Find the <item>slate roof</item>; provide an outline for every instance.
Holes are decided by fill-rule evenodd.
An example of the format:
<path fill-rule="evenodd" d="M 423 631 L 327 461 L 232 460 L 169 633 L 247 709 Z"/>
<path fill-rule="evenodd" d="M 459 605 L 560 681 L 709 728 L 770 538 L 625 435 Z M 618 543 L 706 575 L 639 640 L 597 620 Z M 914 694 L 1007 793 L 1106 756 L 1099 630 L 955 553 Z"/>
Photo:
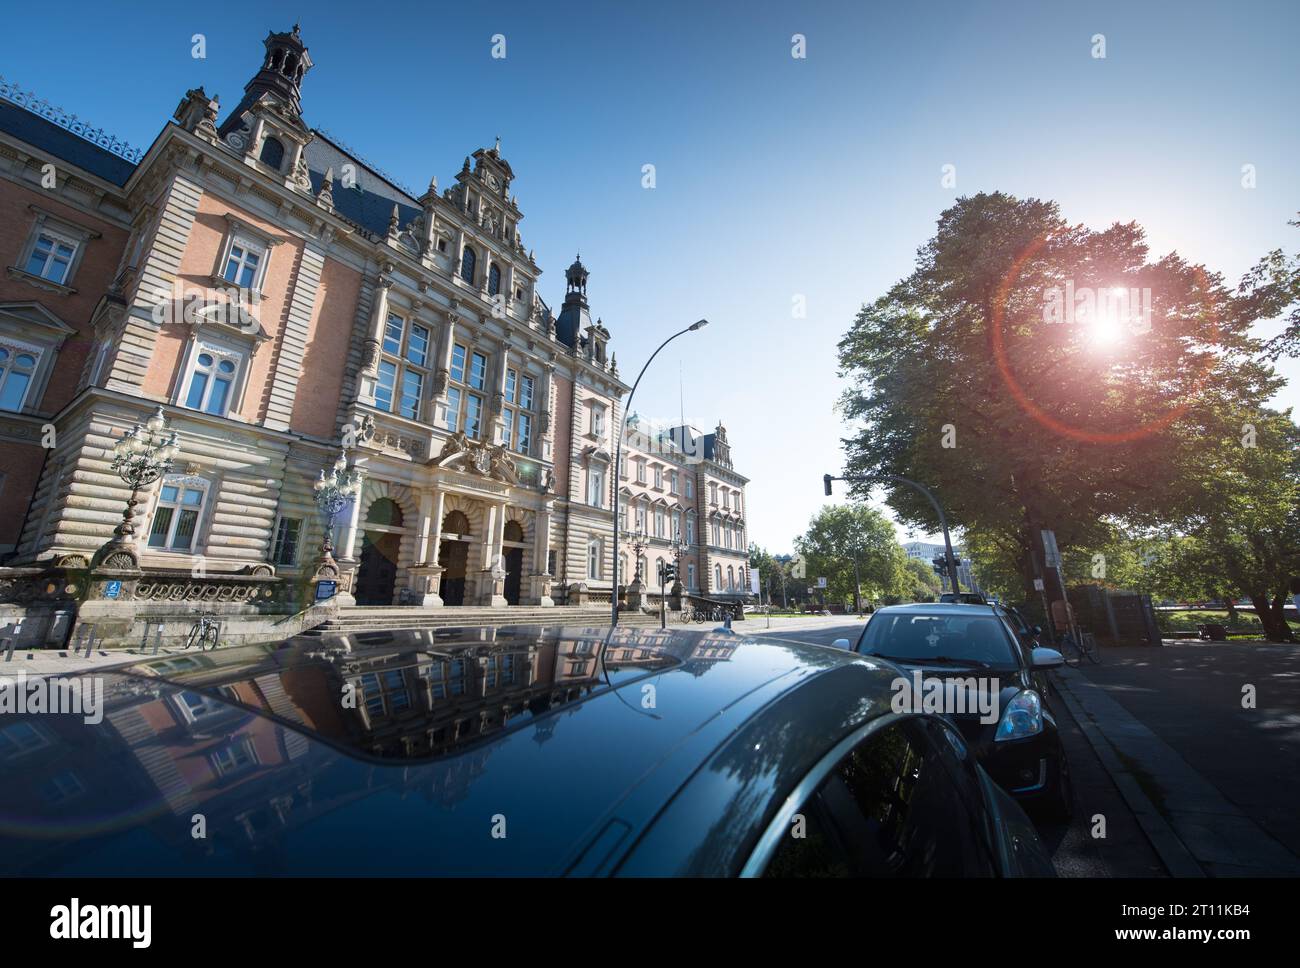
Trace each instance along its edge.
<path fill-rule="evenodd" d="M 422 213 L 416 199 L 374 171 L 365 163 L 335 143 L 324 133 L 314 129 L 315 138 L 306 146 L 305 153 L 314 191 L 319 191 L 326 171 L 332 167 L 334 171 L 333 201 L 336 211 L 345 218 L 381 237 L 386 235 L 394 203 L 398 203 L 400 225 L 404 227 Z M 342 165 L 352 163 L 356 171 L 356 185 L 350 189 L 342 186 Z"/>
<path fill-rule="evenodd" d="M 118 186 L 123 186 L 136 168 L 135 164 L 34 113 L 7 101 L 0 100 L 0 129 L 30 145 L 60 160 Z"/>

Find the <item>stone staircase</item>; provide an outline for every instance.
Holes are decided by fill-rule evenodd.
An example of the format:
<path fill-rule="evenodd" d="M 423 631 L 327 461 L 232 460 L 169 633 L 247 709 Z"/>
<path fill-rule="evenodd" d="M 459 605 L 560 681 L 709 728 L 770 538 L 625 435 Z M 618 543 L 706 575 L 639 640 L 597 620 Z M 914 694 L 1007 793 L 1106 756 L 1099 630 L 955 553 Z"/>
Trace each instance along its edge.
<path fill-rule="evenodd" d="M 402 629 L 439 629 L 448 628 L 517 625 L 542 625 L 600 627 L 610 625 L 610 611 L 608 606 L 555 606 L 551 607 L 515 606 L 500 608 L 465 606 L 434 608 L 383 606 L 352 606 L 338 608 L 337 616 L 303 633 L 307 635 L 316 635 Z M 621 612 L 619 619 L 620 626 L 644 628 L 659 627 L 659 613 L 652 614 Z"/>

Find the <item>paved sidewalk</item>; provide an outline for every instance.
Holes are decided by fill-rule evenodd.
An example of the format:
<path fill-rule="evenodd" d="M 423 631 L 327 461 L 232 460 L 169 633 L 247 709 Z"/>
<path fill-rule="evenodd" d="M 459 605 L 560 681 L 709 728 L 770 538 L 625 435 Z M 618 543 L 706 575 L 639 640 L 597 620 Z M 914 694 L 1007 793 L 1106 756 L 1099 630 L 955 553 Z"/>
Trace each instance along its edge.
<path fill-rule="evenodd" d="M 0 652 L 0 677 L 13 677 L 24 671 L 29 677 L 66 674 L 90 670 L 105 670 L 117 666 L 132 665 L 151 655 L 137 650 L 114 649 L 110 650 L 94 650 L 88 658 L 84 651 L 75 654 L 69 650 L 40 650 L 16 649 L 9 661 L 5 661 L 6 652 Z M 157 655 L 185 654 L 164 648 Z"/>
<path fill-rule="evenodd" d="M 1172 876 L 1300 876 L 1300 860 L 1228 800 L 1169 745 L 1079 671 L 1063 667 L 1058 674 L 1063 698 Z"/>

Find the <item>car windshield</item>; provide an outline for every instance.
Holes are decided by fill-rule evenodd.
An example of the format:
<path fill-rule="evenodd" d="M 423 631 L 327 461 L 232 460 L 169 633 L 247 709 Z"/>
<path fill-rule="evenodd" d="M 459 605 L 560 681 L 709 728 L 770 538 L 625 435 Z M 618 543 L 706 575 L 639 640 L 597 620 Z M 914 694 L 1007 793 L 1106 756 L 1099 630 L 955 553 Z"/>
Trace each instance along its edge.
<path fill-rule="evenodd" d="M 955 663 L 966 661 L 995 668 L 1013 668 L 1016 664 L 1009 642 L 996 617 L 982 613 L 967 615 L 932 613 L 886 613 L 874 615 L 864 633 L 859 651 L 891 659 L 924 661 L 951 660 Z"/>

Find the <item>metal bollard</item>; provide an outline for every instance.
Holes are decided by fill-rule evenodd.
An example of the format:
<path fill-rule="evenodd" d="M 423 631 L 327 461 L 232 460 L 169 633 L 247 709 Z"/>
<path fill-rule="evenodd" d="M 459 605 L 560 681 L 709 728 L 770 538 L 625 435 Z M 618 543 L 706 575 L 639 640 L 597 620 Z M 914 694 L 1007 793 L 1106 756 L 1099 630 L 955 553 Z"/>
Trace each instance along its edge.
<path fill-rule="evenodd" d="M 164 628 L 164 623 L 159 623 L 156 628 L 156 635 L 152 654 L 156 656 L 159 652 L 163 636 Z"/>
<path fill-rule="evenodd" d="M 5 662 L 11 662 L 12 660 L 16 644 L 16 636 L 7 640 L 7 645 L 5 649 Z"/>
<path fill-rule="evenodd" d="M 93 653 L 95 638 L 95 629 L 93 625 L 90 625 L 85 654 L 87 659 L 93 658 Z"/>

